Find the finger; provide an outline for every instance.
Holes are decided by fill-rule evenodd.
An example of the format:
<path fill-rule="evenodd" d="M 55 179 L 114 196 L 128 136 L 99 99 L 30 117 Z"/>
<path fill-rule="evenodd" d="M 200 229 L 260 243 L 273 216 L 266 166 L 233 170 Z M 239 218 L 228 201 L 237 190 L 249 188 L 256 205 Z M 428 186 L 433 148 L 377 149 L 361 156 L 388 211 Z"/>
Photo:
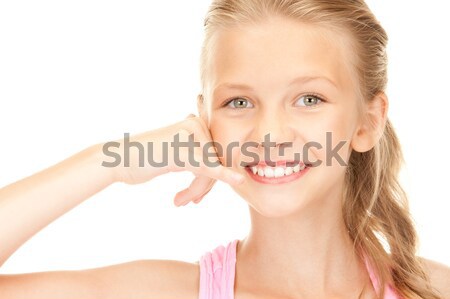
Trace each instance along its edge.
<path fill-rule="evenodd" d="M 196 135 L 200 134 L 201 136 L 200 137 L 207 141 L 212 141 L 212 138 L 208 127 L 204 120 L 200 117 L 198 117 L 194 114 L 190 113 L 186 118 L 187 119 L 192 119 L 191 125 L 189 125 L 189 126 L 194 133 L 194 137 L 198 137 Z"/>
<path fill-rule="evenodd" d="M 190 201 L 196 200 L 204 196 L 210 191 L 216 180 L 203 176 L 196 176 L 191 183 L 189 187 L 177 193 L 175 197 L 174 202 L 177 206 L 186 204 Z"/>
<path fill-rule="evenodd" d="M 214 162 L 208 161 L 204 161 L 203 158 L 204 158 L 202 154 L 194 151 L 193 160 L 199 164 L 193 165 L 189 162 L 189 155 L 188 151 L 184 151 L 181 153 L 182 161 L 185 161 L 183 169 L 193 172 L 196 176 L 206 176 L 214 179 L 219 180 L 232 185 L 236 185 L 240 184 L 244 181 L 245 177 L 244 175 L 236 171 L 224 166 L 218 161 Z"/>
<path fill-rule="evenodd" d="M 207 123 L 200 117 L 199 116 L 198 121 L 201 127 L 204 134 L 208 139 L 209 140 L 213 141 L 213 139 L 209 128 Z"/>
<path fill-rule="evenodd" d="M 199 176 L 203 175 L 218 180 L 220 180 L 232 185 L 240 184 L 244 181 L 245 177 L 241 174 L 222 165 L 216 151 L 214 144 L 211 147 L 213 148 L 215 155 L 206 157 L 203 151 L 207 142 L 211 142 L 212 141 L 209 133 L 203 121 L 199 119 L 193 119 L 189 126 L 189 130 L 184 130 L 179 134 L 184 136 L 183 140 L 188 138 L 187 135 L 190 135 L 189 131 L 195 133 L 193 136 L 195 142 L 200 142 L 200 147 L 196 147 L 194 150 L 194 159 L 199 165 L 192 165 L 190 162 L 189 155 L 193 154 L 186 149 L 182 150 L 180 154 L 184 165 L 182 170 L 189 170 Z M 205 129 L 207 133 L 206 135 Z"/>
<path fill-rule="evenodd" d="M 193 203 L 197 204 L 202 200 L 204 196 L 201 197 L 197 199 L 192 201 Z"/>
<path fill-rule="evenodd" d="M 198 141 L 200 146 L 201 152 L 203 155 L 203 150 L 207 150 L 208 154 L 208 159 L 214 163 L 219 162 L 220 164 L 220 160 L 218 156 L 217 151 L 216 145 L 213 141 L 211 133 L 204 120 L 198 117 L 194 117 L 189 127 L 192 133 L 194 132 L 193 136 L 195 141 Z M 209 155 L 214 153 L 214 156 Z M 208 143 L 208 147 L 206 147 Z M 213 152 L 210 151 L 213 150 Z"/>
<path fill-rule="evenodd" d="M 190 201 L 197 203 L 201 201 L 205 195 L 209 193 L 211 190 L 216 180 L 212 180 L 210 184 L 206 187 L 202 194 L 198 195 L 198 193 L 196 196 L 196 192 L 191 189 L 191 188 L 178 192 L 176 196 L 176 205 L 178 206 L 182 206 L 187 205 Z M 193 195 L 191 196 L 187 194 L 189 193 L 193 193 Z"/>

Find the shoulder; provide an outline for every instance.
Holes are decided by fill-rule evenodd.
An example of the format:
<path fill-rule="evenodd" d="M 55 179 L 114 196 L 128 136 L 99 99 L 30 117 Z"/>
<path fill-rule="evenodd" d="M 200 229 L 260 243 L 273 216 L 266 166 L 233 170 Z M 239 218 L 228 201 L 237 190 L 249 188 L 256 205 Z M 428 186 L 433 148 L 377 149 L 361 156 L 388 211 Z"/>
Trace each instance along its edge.
<path fill-rule="evenodd" d="M 437 290 L 444 299 L 450 299 L 450 267 L 442 263 L 421 257 L 418 258 L 422 263 L 424 265 L 424 269 L 428 275 L 430 279 L 431 283 L 435 290 Z"/>
<path fill-rule="evenodd" d="M 128 272 L 133 274 L 133 270 L 139 273 L 138 269 L 142 269 L 141 276 L 143 285 L 150 287 L 147 294 L 154 293 L 155 290 L 158 290 L 158 298 L 166 297 L 170 298 L 174 297 L 183 298 L 188 298 L 197 299 L 199 292 L 200 271 L 198 262 L 194 262 L 194 263 L 176 260 L 140 260 L 135 262 L 137 267 Z"/>

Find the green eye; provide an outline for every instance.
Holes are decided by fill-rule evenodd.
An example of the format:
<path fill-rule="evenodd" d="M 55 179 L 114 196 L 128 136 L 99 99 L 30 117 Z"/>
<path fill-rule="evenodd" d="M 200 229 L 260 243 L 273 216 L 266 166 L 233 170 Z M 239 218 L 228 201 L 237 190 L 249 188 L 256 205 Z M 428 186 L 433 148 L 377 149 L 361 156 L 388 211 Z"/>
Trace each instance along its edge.
<path fill-rule="evenodd" d="M 318 104 L 323 101 L 321 98 L 315 95 L 310 94 L 308 95 L 302 96 L 299 101 L 297 102 L 302 102 L 305 104 L 300 104 L 300 106 L 305 106 L 309 107 L 314 106 Z M 304 99 L 303 102 L 301 99 Z"/>
<path fill-rule="evenodd" d="M 232 99 L 226 103 L 226 106 L 229 106 L 233 108 L 252 108 L 253 106 L 247 99 L 241 98 L 236 98 Z"/>

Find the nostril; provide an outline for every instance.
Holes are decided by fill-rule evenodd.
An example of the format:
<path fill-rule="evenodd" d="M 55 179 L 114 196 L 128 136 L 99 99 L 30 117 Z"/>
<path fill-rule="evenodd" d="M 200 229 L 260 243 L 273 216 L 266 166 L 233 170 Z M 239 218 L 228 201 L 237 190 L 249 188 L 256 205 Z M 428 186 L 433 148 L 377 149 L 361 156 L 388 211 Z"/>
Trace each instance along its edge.
<path fill-rule="evenodd" d="M 293 143 L 291 142 L 283 142 L 279 143 L 271 141 L 267 141 L 268 140 L 258 143 L 257 144 L 258 147 L 279 147 L 281 148 L 292 147 Z"/>

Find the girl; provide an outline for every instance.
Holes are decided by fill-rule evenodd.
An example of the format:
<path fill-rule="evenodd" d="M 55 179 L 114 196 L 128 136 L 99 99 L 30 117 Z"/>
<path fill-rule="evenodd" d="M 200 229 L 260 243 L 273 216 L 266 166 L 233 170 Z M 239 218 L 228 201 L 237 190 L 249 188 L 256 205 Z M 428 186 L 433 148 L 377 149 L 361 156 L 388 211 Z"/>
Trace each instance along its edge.
<path fill-rule="evenodd" d="M 98 268 L 74 271 L 58 271 L 0 276 L 0 298 L 315 298 L 450 298 L 450 268 L 415 256 L 417 237 L 408 212 L 406 196 L 397 179 L 402 157 L 400 145 L 388 117 L 388 100 L 386 94 L 386 33 L 362 0 L 319 1 L 315 0 L 217 0 L 212 3 L 205 20 L 205 34 L 201 72 L 202 91 L 198 98 L 198 113 L 172 125 L 108 143 L 96 144 L 57 164 L 0 190 L 0 260 L 2 264 L 28 239 L 41 229 L 94 194 L 116 182 L 135 184 L 143 183 L 165 173 L 188 170 L 196 175 L 190 187 L 178 193 L 174 200 L 176 205 L 200 202 L 218 179 L 227 182 L 248 203 L 252 225 L 249 235 L 242 240 L 234 240 L 203 255 L 196 264 L 162 260 L 138 261 Z M 170 158 L 163 167 L 142 162 L 137 145 L 129 150 L 130 164 L 107 167 L 114 148 L 124 148 L 130 143 L 146 145 L 149 141 L 154 143 L 153 161 L 162 161 L 166 154 Z M 162 151 L 175 137 L 184 142 L 195 141 L 199 146 L 193 149 L 171 146 Z M 214 149 L 213 155 L 205 155 L 204 148 Z M 240 147 L 223 150 L 236 142 Z"/>

